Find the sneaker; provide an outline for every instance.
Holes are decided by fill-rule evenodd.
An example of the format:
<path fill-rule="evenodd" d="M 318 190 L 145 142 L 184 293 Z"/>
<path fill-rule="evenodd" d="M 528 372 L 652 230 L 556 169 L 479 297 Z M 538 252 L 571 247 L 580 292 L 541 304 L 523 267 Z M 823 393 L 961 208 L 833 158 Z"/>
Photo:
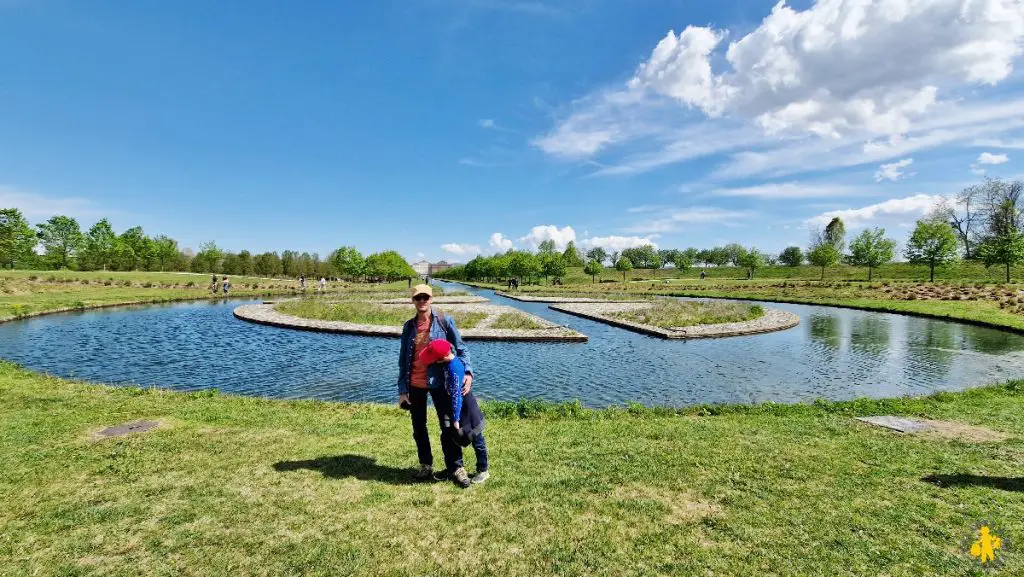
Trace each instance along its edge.
<path fill-rule="evenodd" d="M 460 487 L 464 489 L 470 487 L 471 481 L 464 467 L 460 467 L 452 474 L 451 478 L 454 483 Z"/>
<path fill-rule="evenodd" d="M 486 470 L 482 471 L 479 471 L 472 477 L 471 482 L 474 484 L 483 484 L 489 477 L 489 472 Z"/>
<path fill-rule="evenodd" d="M 419 481 L 424 481 L 432 479 L 433 471 L 432 466 L 427 464 L 421 464 L 419 469 L 413 476 L 414 480 Z"/>

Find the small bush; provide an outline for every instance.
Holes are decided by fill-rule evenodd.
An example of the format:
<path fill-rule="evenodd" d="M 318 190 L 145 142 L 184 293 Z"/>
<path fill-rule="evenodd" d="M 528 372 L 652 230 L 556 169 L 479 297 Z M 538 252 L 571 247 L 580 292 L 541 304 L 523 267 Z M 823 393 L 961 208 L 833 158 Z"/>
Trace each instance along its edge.
<path fill-rule="evenodd" d="M 107 279 L 109 280 L 104 280 L 103 283 L 104 286 L 109 286 L 112 284 L 112 280 L 111 280 Z"/>
<path fill-rule="evenodd" d="M 195 282 L 193 281 L 191 281 L 186 284 L 186 288 L 191 288 L 195 287 Z"/>
<path fill-rule="evenodd" d="M 151 288 L 153 287 L 153 283 L 148 281 L 142 284 L 143 288 Z"/>
<path fill-rule="evenodd" d="M 31 275 L 27 277 L 29 281 L 36 281 L 39 277 L 36 275 Z"/>

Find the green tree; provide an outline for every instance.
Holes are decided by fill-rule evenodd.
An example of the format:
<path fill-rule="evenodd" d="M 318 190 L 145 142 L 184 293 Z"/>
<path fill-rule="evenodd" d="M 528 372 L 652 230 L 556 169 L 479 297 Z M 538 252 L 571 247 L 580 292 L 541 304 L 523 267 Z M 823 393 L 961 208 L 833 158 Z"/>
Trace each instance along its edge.
<path fill-rule="evenodd" d="M 839 217 L 834 217 L 828 224 L 825 229 L 823 235 L 823 241 L 831 245 L 835 248 L 837 253 L 842 254 L 845 247 L 845 225 Z"/>
<path fill-rule="evenodd" d="M 873 269 L 892 261 L 894 256 L 896 245 L 895 241 L 885 238 L 885 230 L 880 228 L 864 229 L 850 244 L 851 253 L 848 261 L 855 266 L 863 266 L 868 268 L 868 281 L 872 280 Z"/>
<path fill-rule="evenodd" d="M 727 265 L 730 261 L 730 252 L 724 247 L 713 247 L 709 252 L 709 256 L 711 259 L 711 264 L 719 267 Z"/>
<path fill-rule="evenodd" d="M 357 279 L 363 276 L 365 271 L 365 260 L 363 256 L 355 247 L 349 246 L 344 246 L 333 252 L 328 258 L 334 269 L 341 276 L 353 280 Z"/>
<path fill-rule="evenodd" d="M 389 250 L 378 253 L 374 253 L 366 257 L 365 265 L 367 275 L 374 279 L 386 282 L 392 282 L 398 280 L 415 276 L 416 274 L 414 270 L 398 252 L 393 250 Z"/>
<path fill-rule="evenodd" d="M 623 277 L 623 282 L 627 281 L 626 280 L 626 274 L 634 268 L 631 260 L 627 256 L 620 255 L 620 259 L 616 262 L 615 267 L 616 270 L 622 273 Z"/>
<path fill-rule="evenodd" d="M 958 242 L 957 235 L 945 218 L 930 217 L 918 220 L 905 249 L 905 256 L 909 262 L 920 264 L 928 264 L 930 272 L 930 281 L 934 281 L 934 274 L 935 268 L 956 260 L 957 256 Z"/>
<path fill-rule="evenodd" d="M 254 260 L 252 254 L 247 250 L 243 250 L 238 253 L 239 265 L 239 274 L 246 276 L 251 275 L 254 271 Z"/>
<path fill-rule="evenodd" d="M 1011 270 L 1012 265 L 1024 262 L 1024 221 L 1020 204 L 1021 195 L 1024 191 L 1024 182 L 1016 181 L 1008 183 L 1000 180 L 991 179 L 986 182 L 985 212 L 987 216 L 986 227 L 976 248 L 976 254 L 987 267 L 997 264 L 1005 266 L 1006 282 L 1010 282 Z"/>
<path fill-rule="evenodd" d="M 136 256 L 131 246 L 118 237 L 114 242 L 111 260 L 111 267 L 115 270 L 125 271 L 132 270 L 134 262 L 136 261 Z"/>
<path fill-rule="evenodd" d="M 596 276 L 600 275 L 603 271 L 603 266 L 599 260 L 595 259 L 590 259 L 585 265 L 583 270 L 585 274 L 592 276 L 592 283 L 596 283 Z"/>
<path fill-rule="evenodd" d="M 538 254 L 547 255 L 551 254 L 555 254 L 557 250 L 555 242 L 549 239 L 541 242 L 538 246 Z"/>
<path fill-rule="evenodd" d="M 825 274 L 825 268 L 834 266 L 840 262 L 841 254 L 834 246 L 826 242 L 813 243 L 807 254 L 807 258 L 810 263 L 815 266 L 821 267 L 822 271 L 821 279 L 824 280 Z"/>
<path fill-rule="evenodd" d="M 580 267 L 584 266 L 583 255 L 576 246 L 575 241 L 569 241 L 565 250 L 562 255 L 562 258 L 566 267 Z"/>
<path fill-rule="evenodd" d="M 730 263 L 734 266 L 741 266 L 741 260 L 747 251 L 747 249 L 738 243 L 731 243 L 722 248 L 728 254 L 728 263 Z"/>
<path fill-rule="evenodd" d="M 123 270 L 136 270 L 142 264 L 148 260 L 151 246 L 151 241 L 145 234 L 141 227 L 136 226 L 127 230 L 121 234 L 118 240 L 126 246 L 130 250 L 123 253 L 129 255 L 122 265 Z"/>
<path fill-rule="evenodd" d="M 804 255 L 800 247 L 794 246 L 790 246 L 782 251 L 779 256 L 779 261 L 786 266 L 795 267 L 800 266 L 804 260 Z"/>
<path fill-rule="evenodd" d="M 37 225 L 39 238 L 44 248 L 46 256 L 50 263 L 58 268 L 69 268 L 72 260 L 77 254 L 81 246 L 83 238 L 78 222 L 72 217 L 59 215 L 52 217 L 45 223 Z"/>
<path fill-rule="evenodd" d="M 214 273 L 219 272 L 223 255 L 223 251 L 218 247 L 214 241 L 209 241 L 202 244 L 199 251 L 192 260 L 192 266 L 193 272 L 199 272 Z"/>
<path fill-rule="evenodd" d="M 684 271 L 690 270 L 694 263 L 694 254 L 697 252 L 696 249 L 688 249 L 684 251 L 675 250 L 671 256 L 673 257 L 671 261 L 677 270 Z"/>
<path fill-rule="evenodd" d="M 161 235 L 152 239 L 152 254 L 158 265 L 160 271 L 163 271 L 175 261 L 179 253 L 177 241 L 165 235 Z"/>
<path fill-rule="evenodd" d="M 283 274 L 283 269 L 279 255 L 275 252 L 268 252 L 259 255 L 255 258 L 254 267 L 256 274 L 265 277 L 273 277 Z"/>
<path fill-rule="evenodd" d="M 551 277 L 555 279 L 559 279 L 566 275 L 567 265 L 565 258 L 561 255 L 557 254 L 553 254 L 543 258 L 542 263 L 543 274 L 547 277 Z"/>
<path fill-rule="evenodd" d="M 746 269 L 749 273 L 750 278 L 753 279 L 756 270 L 765 266 L 765 258 L 763 254 L 755 248 L 751 248 L 749 249 L 744 249 L 738 261 L 738 265 Z"/>
<path fill-rule="evenodd" d="M 242 275 L 239 256 L 237 254 L 228 252 L 224 255 L 221 266 L 221 272 L 226 275 Z"/>
<path fill-rule="evenodd" d="M 596 261 L 601 265 L 609 256 L 607 252 L 604 248 L 598 246 L 590 249 L 586 254 L 587 259 Z"/>
<path fill-rule="evenodd" d="M 0 209 L 0 266 L 7 268 L 14 268 L 25 264 L 33 260 L 35 247 L 38 242 L 38 237 L 20 211 L 16 208 Z"/>
<path fill-rule="evenodd" d="M 281 255 L 281 259 L 284 275 L 290 277 L 297 277 L 301 275 L 298 265 L 298 258 L 299 256 L 297 252 L 289 250 L 284 250 Z"/>

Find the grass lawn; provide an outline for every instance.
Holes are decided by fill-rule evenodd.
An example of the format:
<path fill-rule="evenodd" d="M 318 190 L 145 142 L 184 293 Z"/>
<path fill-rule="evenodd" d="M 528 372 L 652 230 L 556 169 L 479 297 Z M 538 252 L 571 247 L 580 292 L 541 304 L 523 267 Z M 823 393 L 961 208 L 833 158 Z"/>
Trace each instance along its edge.
<path fill-rule="evenodd" d="M 541 328 L 543 327 L 525 315 L 517 313 L 501 313 L 490 326 L 490 328 L 497 329 L 534 330 Z"/>
<path fill-rule="evenodd" d="M 66 271 L 0 271 L 0 320 L 47 311 L 129 303 L 146 303 L 223 297 L 221 293 L 213 294 L 210 288 L 210 274 L 164 272 L 83 272 Z M 298 293 L 298 284 L 296 280 L 232 276 L 230 297 L 256 297 Z M 328 291 L 340 291 L 347 295 L 356 294 L 385 294 L 390 297 L 408 295 L 406 282 L 385 284 L 366 284 L 332 283 Z"/>
<path fill-rule="evenodd" d="M 5 457 L 0 482 L 0 564 L 3 575 L 655 575 L 981 575 L 978 563 L 966 554 L 973 526 L 985 520 L 1010 544 L 1000 552 L 1005 575 L 1024 573 L 1024 504 L 1024 383 L 919 399 L 784 406 L 697 408 L 680 411 L 635 408 L 586 412 L 574 406 L 489 405 L 492 479 L 465 492 L 449 484 L 409 484 L 416 459 L 407 414 L 393 407 L 303 401 L 290 402 L 79 384 L 0 364 L 0 450 Z M 1009 433 L 1010 440 L 985 444 L 898 435 L 857 423 L 850 416 L 878 412 L 956 419 Z M 115 439 L 93 440 L 95 430 L 135 419 L 157 419 L 166 425 L 151 432 Z M 952 475 L 948 488 L 922 481 L 930 475 Z"/>
<path fill-rule="evenodd" d="M 715 324 L 748 321 L 763 316 L 764 312 L 761 306 L 737 303 L 708 301 L 699 302 L 668 300 L 658 300 L 649 308 L 623 311 L 610 313 L 610 317 L 663 328 L 684 327 L 707 324 Z"/>
<path fill-rule="evenodd" d="M 339 302 L 326 302 L 313 299 L 302 299 L 275 304 L 275 309 L 282 313 L 308 319 L 339 321 L 368 325 L 401 326 L 416 314 L 412 304 L 406 307 L 382 306 L 374 303 L 357 301 Z M 452 318 L 461 329 L 473 328 L 489 315 L 485 313 L 447 310 L 441 305 L 435 305 L 436 308 Z"/>

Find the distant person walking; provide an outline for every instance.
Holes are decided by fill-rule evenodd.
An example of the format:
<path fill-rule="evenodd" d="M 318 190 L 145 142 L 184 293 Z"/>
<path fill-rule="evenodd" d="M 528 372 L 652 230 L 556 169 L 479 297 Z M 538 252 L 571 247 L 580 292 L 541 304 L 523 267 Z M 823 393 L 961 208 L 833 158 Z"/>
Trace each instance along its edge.
<path fill-rule="evenodd" d="M 327 283 L 326 278 L 322 277 L 321 277 L 319 281 L 319 291 L 322 293 L 326 291 Z"/>
<path fill-rule="evenodd" d="M 218 280 L 218 275 L 214 274 L 211 281 L 211 290 L 214 294 L 218 294 L 220 288 Z"/>
<path fill-rule="evenodd" d="M 223 294 L 226 295 L 230 292 L 231 284 L 227 276 L 223 276 L 222 282 L 222 286 Z"/>
<path fill-rule="evenodd" d="M 706 275 L 705 271 L 703 270 L 701 270 L 700 275 L 700 279 L 703 280 L 705 279 Z"/>
<path fill-rule="evenodd" d="M 305 276 L 301 275 L 299 279 L 299 287 L 301 291 L 305 291 Z"/>

